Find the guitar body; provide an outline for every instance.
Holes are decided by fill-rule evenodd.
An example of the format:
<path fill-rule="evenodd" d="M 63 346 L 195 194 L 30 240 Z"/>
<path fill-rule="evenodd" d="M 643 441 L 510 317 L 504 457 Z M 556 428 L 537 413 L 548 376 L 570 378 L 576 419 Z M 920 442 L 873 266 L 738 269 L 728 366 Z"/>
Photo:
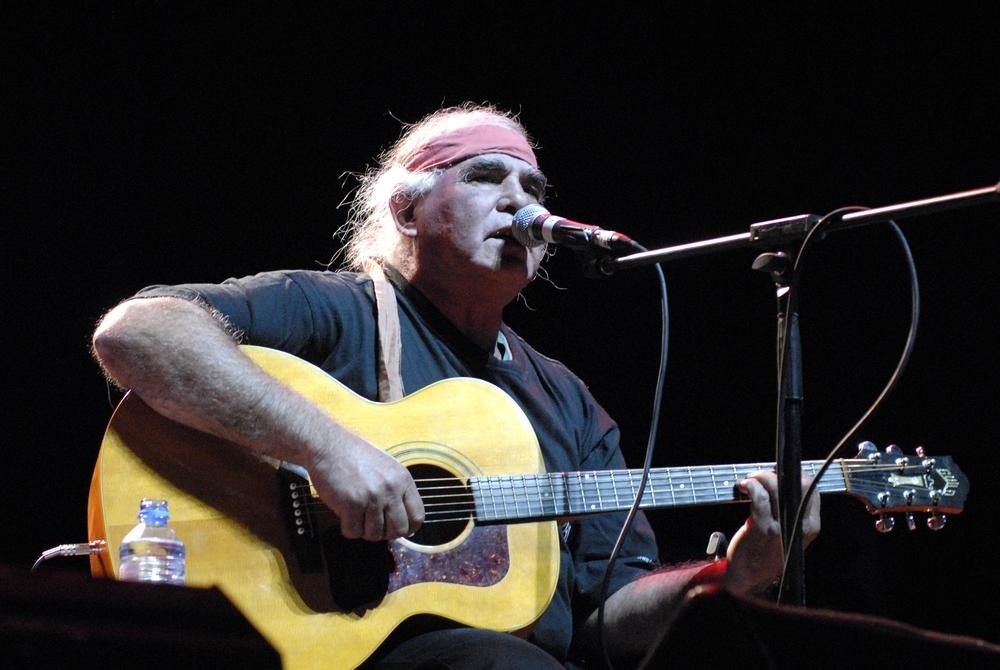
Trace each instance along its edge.
<path fill-rule="evenodd" d="M 555 522 L 481 526 L 460 520 L 445 537 L 376 543 L 340 539 L 334 519 L 320 524 L 318 515 L 301 534 L 289 509 L 288 488 L 276 464 L 253 456 L 244 448 L 188 428 L 160 416 L 130 392 L 117 407 L 104 436 L 91 487 L 88 515 L 90 540 L 107 540 L 107 549 L 92 561 L 94 574 L 117 578 L 119 566 L 117 549 L 124 534 L 136 524 L 139 499 L 146 497 L 167 499 L 171 512 L 171 523 L 187 547 L 187 584 L 196 587 L 218 586 L 280 653 L 285 669 L 351 668 L 361 664 L 400 623 L 415 615 L 432 614 L 474 627 L 513 632 L 529 628 L 548 606 L 558 577 L 559 553 Z M 245 346 L 244 351 L 270 373 L 410 468 L 427 467 L 462 481 L 471 476 L 545 472 L 535 433 L 521 410 L 504 392 L 485 382 L 467 378 L 441 381 L 394 403 L 374 403 L 363 399 L 311 364 L 275 350 Z"/>

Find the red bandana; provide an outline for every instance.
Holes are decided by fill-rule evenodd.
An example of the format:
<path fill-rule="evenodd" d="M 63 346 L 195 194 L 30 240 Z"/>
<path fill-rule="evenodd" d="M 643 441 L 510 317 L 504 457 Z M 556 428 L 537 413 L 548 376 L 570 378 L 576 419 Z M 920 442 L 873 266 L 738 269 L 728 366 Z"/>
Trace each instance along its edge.
<path fill-rule="evenodd" d="M 404 162 L 405 166 L 412 171 L 419 172 L 452 165 L 473 156 L 491 153 L 499 153 L 523 160 L 537 169 L 537 162 L 534 153 L 525 137 L 516 131 L 497 124 L 484 124 L 459 129 L 438 137 L 419 149 Z"/>

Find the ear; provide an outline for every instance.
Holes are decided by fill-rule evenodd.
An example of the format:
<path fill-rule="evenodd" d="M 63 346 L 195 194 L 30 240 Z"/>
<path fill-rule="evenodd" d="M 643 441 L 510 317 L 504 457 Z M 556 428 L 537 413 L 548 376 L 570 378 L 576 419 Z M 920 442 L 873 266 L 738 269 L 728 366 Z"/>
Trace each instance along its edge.
<path fill-rule="evenodd" d="M 390 208 L 397 230 L 403 235 L 407 237 L 415 237 L 417 233 L 415 210 L 417 205 L 418 200 L 411 200 L 400 194 L 393 196 L 390 202 Z"/>

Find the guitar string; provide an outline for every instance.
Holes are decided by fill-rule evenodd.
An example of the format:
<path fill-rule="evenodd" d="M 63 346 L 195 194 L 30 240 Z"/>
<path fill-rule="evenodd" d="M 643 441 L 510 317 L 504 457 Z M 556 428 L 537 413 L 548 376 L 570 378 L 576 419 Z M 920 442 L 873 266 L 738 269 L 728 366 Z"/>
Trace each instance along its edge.
<path fill-rule="evenodd" d="M 575 487 L 577 491 L 570 491 L 570 497 L 578 496 L 584 498 L 590 493 L 597 495 L 608 492 L 613 498 L 618 487 L 612 474 L 603 474 L 599 476 L 573 476 L 569 477 L 542 473 L 526 473 L 522 475 L 504 475 L 500 481 L 491 481 L 491 477 L 475 477 L 470 480 L 481 492 L 496 494 L 498 488 L 500 494 L 513 494 L 528 487 L 533 489 L 531 493 L 540 492 L 547 484 L 562 483 L 570 487 Z M 670 489 L 675 494 L 721 490 L 718 481 L 721 477 L 713 474 L 706 477 L 700 474 L 696 477 L 677 475 L 664 482 L 662 476 L 657 478 L 657 484 L 671 484 L 675 478 L 680 484 Z M 459 493 L 431 494 L 421 497 L 426 500 L 438 498 L 460 497 L 470 495 L 468 490 L 470 485 L 457 478 L 416 479 L 421 492 L 454 490 Z M 848 468 L 855 474 L 860 471 L 876 472 L 898 470 L 898 466 L 886 466 L 864 467 L 852 466 Z M 820 485 L 839 487 L 843 479 L 834 472 L 826 475 Z M 448 486 L 419 486 L 427 482 L 447 482 Z M 311 489 L 310 484 L 300 484 L 296 488 Z M 625 479 L 629 476 L 627 471 L 622 471 L 621 479 Z M 728 486 L 728 480 L 723 479 L 723 485 Z M 708 482 L 709 486 L 698 486 Z M 860 489 L 856 484 L 853 489 Z"/>
<path fill-rule="evenodd" d="M 477 514 L 474 507 L 466 509 L 451 509 L 444 511 L 427 513 L 424 524 L 465 522 L 472 521 L 492 521 L 505 520 L 513 523 L 520 519 L 527 520 L 549 520 L 561 516 L 557 510 L 542 508 L 534 512 L 529 508 L 528 513 L 524 513 L 516 506 L 513 514 L 508 510 L 503 514 L 495 516 L 487 515 L 481 517 Z M 950 509 L 928 504 L 907 505 L 901 509 L 890 507 L 883 510 L 875 510 L 875 512 L 890 513 L 896 513 L 903 510 L 920 511 L 930 513 L 949 513 Z M 566 510 L 566 514 L 579 514 L 589 511 L 600 512 L 623 511 L 624 508 L 611 508 L 607 509 L 579 511 L 570 509 Z M 316 505 L 314 514 L 333 514 L 330 510 L 321 505 Z M 872 493 L 880 492 L 874 489 Z M 682 507 L 684 502 L 677 505 Z M 739 502 L 734 499 L 733 503 Z"/>
<path fill-rule="evenodd" d="M 505 487 L 510 494 L 529 485 L 537 490 L 548 484 L 562 483 L 583 491 L 570 494 L 585 497 L 590 490 L 597 494 L 608 492 L 612 494 L 619 488 L 615 478 L 628 479 L 635 474 L 624 470 L 620 471 L 603 471 L 599 474 L 584 472 L 570 476 L 546 473 L 526 473 L 518 475 L 479 476 L 464 480 L 456 477 L 426 478 L 417 479 L 418 488 L 423 492 L 438 491 L 458 491 L 458 493 L 432 494 L 421 497 L 425 499 L 468 496 L 469 481 L 481 490 L 493 492 L 498 488 L 502 493 Z M 676 480 L 679 484 L 672 489 L 675 493 L 696 492 L 720 490 L 719 479 L 725 487 L 730 480 L 713 472 L 707 475 L 692 471 L 691 475 L 660 473 L 654 473 L 658 484 L 671 484 Z M 887 465 L 869 467 L 847 466 L 852 474 L 865 471 L 870 472 L 899 470 L 898 466 Z M 837 475 L 838 470 L 826 474 L 820 484 L 839 486 L 844 478 Z M 428 486 L 427 482 L 446 482 L 446 486 Z M 311 484 L 301 484 L 294 487 L 311 490 Z"/>
<path fill-rule="evenodd" d="M 596 473 L 577 473 L 571 476 L 540 473 L 527 473 L 523 475 L 504 475 L 504 482 L 491 482 L 489 477 L 473 477 L 484 508 L 503 509 L 505 518 L 516 518 L 521 512 L 522 504 L 527 510 L 526 517 L 554 515 L 556 503 L 564 503 L 567 512 L 604 511 L 602 493 L 616 504 L 608 510 L 623 509 L 617 490 L 608 489 L 617 473 L 623 480 L 629 477 L 629 471 L 623 470 L 587 477 Z M 444 511 L 431 509 L 425 513 L 425 523 L 453 522 L 477 519 L 473 493 L 468 485 L 455 477 L 416 479 L 426 508 L 445 507 Z M 707 468 L 700 468 L 697 484 L 694 477 L 675 472 L 664 472 L 642 498 L 655 504 L 657 494 L 678 504 L 696 504 L 696 497 L 707 492 L 716 491 L 716 502 L 720 488 L 714 471 L 708 478 L 704 474 Z M 845 462 L 842 469 L 851 473 L 901 471 L 898 465 L 872 465 L 862 460 L 863 466 Z M 820 490 L 843 491 L 845 478 L 833 471 L 826 474 L 818 484 Z M 586 486 L 586 490 L 566 491 L 567 495 L 545 498 L 541 497 L 552 482 L 560 482 L 578 489 Z M 885 487 L 866 482 L 849 488 L 852 492 L 875 494 L 885 491 Z M 656 488 L 656 484 L 673 483 L 662 481 L 663 475 L 677 474 L 670 479 L 684 480 L 684 488 Z M 303 504 L 307 509 L 319 512 L 329 512 L 325 505 L 311 495 Z M 428 482 L 459 482 L 448 486 L 420 486 Z M 455 490 L 457 493 L 422 495 L 430 490 Z M 912 465 L 906 469 L 920 468 L 918 474 L 926 474 L 924 466 Z M 292 487 L 312 490 L 309 483 Z M 455 503 L 471 503 L 472 507 L 457 507 Z M 574 508 L 574 504 L 584 503 L 591 498 L 586 506 Z M 513 498 L 518 494 L 526 497 L 524 501 Z M 600 502 L 601 508 L 596 510 L 595 500 Z M 451 499 L 446 502 L 431 502 L 442 499 Z M 514 507 L 514 515 L 510 513 L 509 507 Z"/>

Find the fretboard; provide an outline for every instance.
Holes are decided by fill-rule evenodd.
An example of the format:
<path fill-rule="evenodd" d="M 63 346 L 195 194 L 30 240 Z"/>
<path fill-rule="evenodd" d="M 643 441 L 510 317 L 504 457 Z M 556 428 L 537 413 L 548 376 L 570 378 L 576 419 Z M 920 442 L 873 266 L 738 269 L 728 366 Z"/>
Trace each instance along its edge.
<path fill-rule="evenodd" d="M 469 481 L 475 503 L 477 523 L 511 523 L 544 520 L 626 510 L 633 504 L 641 480 L 642 470 L 609 470 L 576 472 L 472 477 Z M 642 509 L 679 507 L 739 502 L 743 500 L 734 489 L 736 482 L 753 472 L 761 470 L 774 470 L 774 463 L 752 463 L 746 464 L 659 468 L 651 469 L 640 503 Z M 842 459 L 833 462 L 818 483 L 817 490 L 823 493 L 847 491 Z M 801 465 L 803 475 L 815 477 L 823 461 L 804 461 Z"/>

